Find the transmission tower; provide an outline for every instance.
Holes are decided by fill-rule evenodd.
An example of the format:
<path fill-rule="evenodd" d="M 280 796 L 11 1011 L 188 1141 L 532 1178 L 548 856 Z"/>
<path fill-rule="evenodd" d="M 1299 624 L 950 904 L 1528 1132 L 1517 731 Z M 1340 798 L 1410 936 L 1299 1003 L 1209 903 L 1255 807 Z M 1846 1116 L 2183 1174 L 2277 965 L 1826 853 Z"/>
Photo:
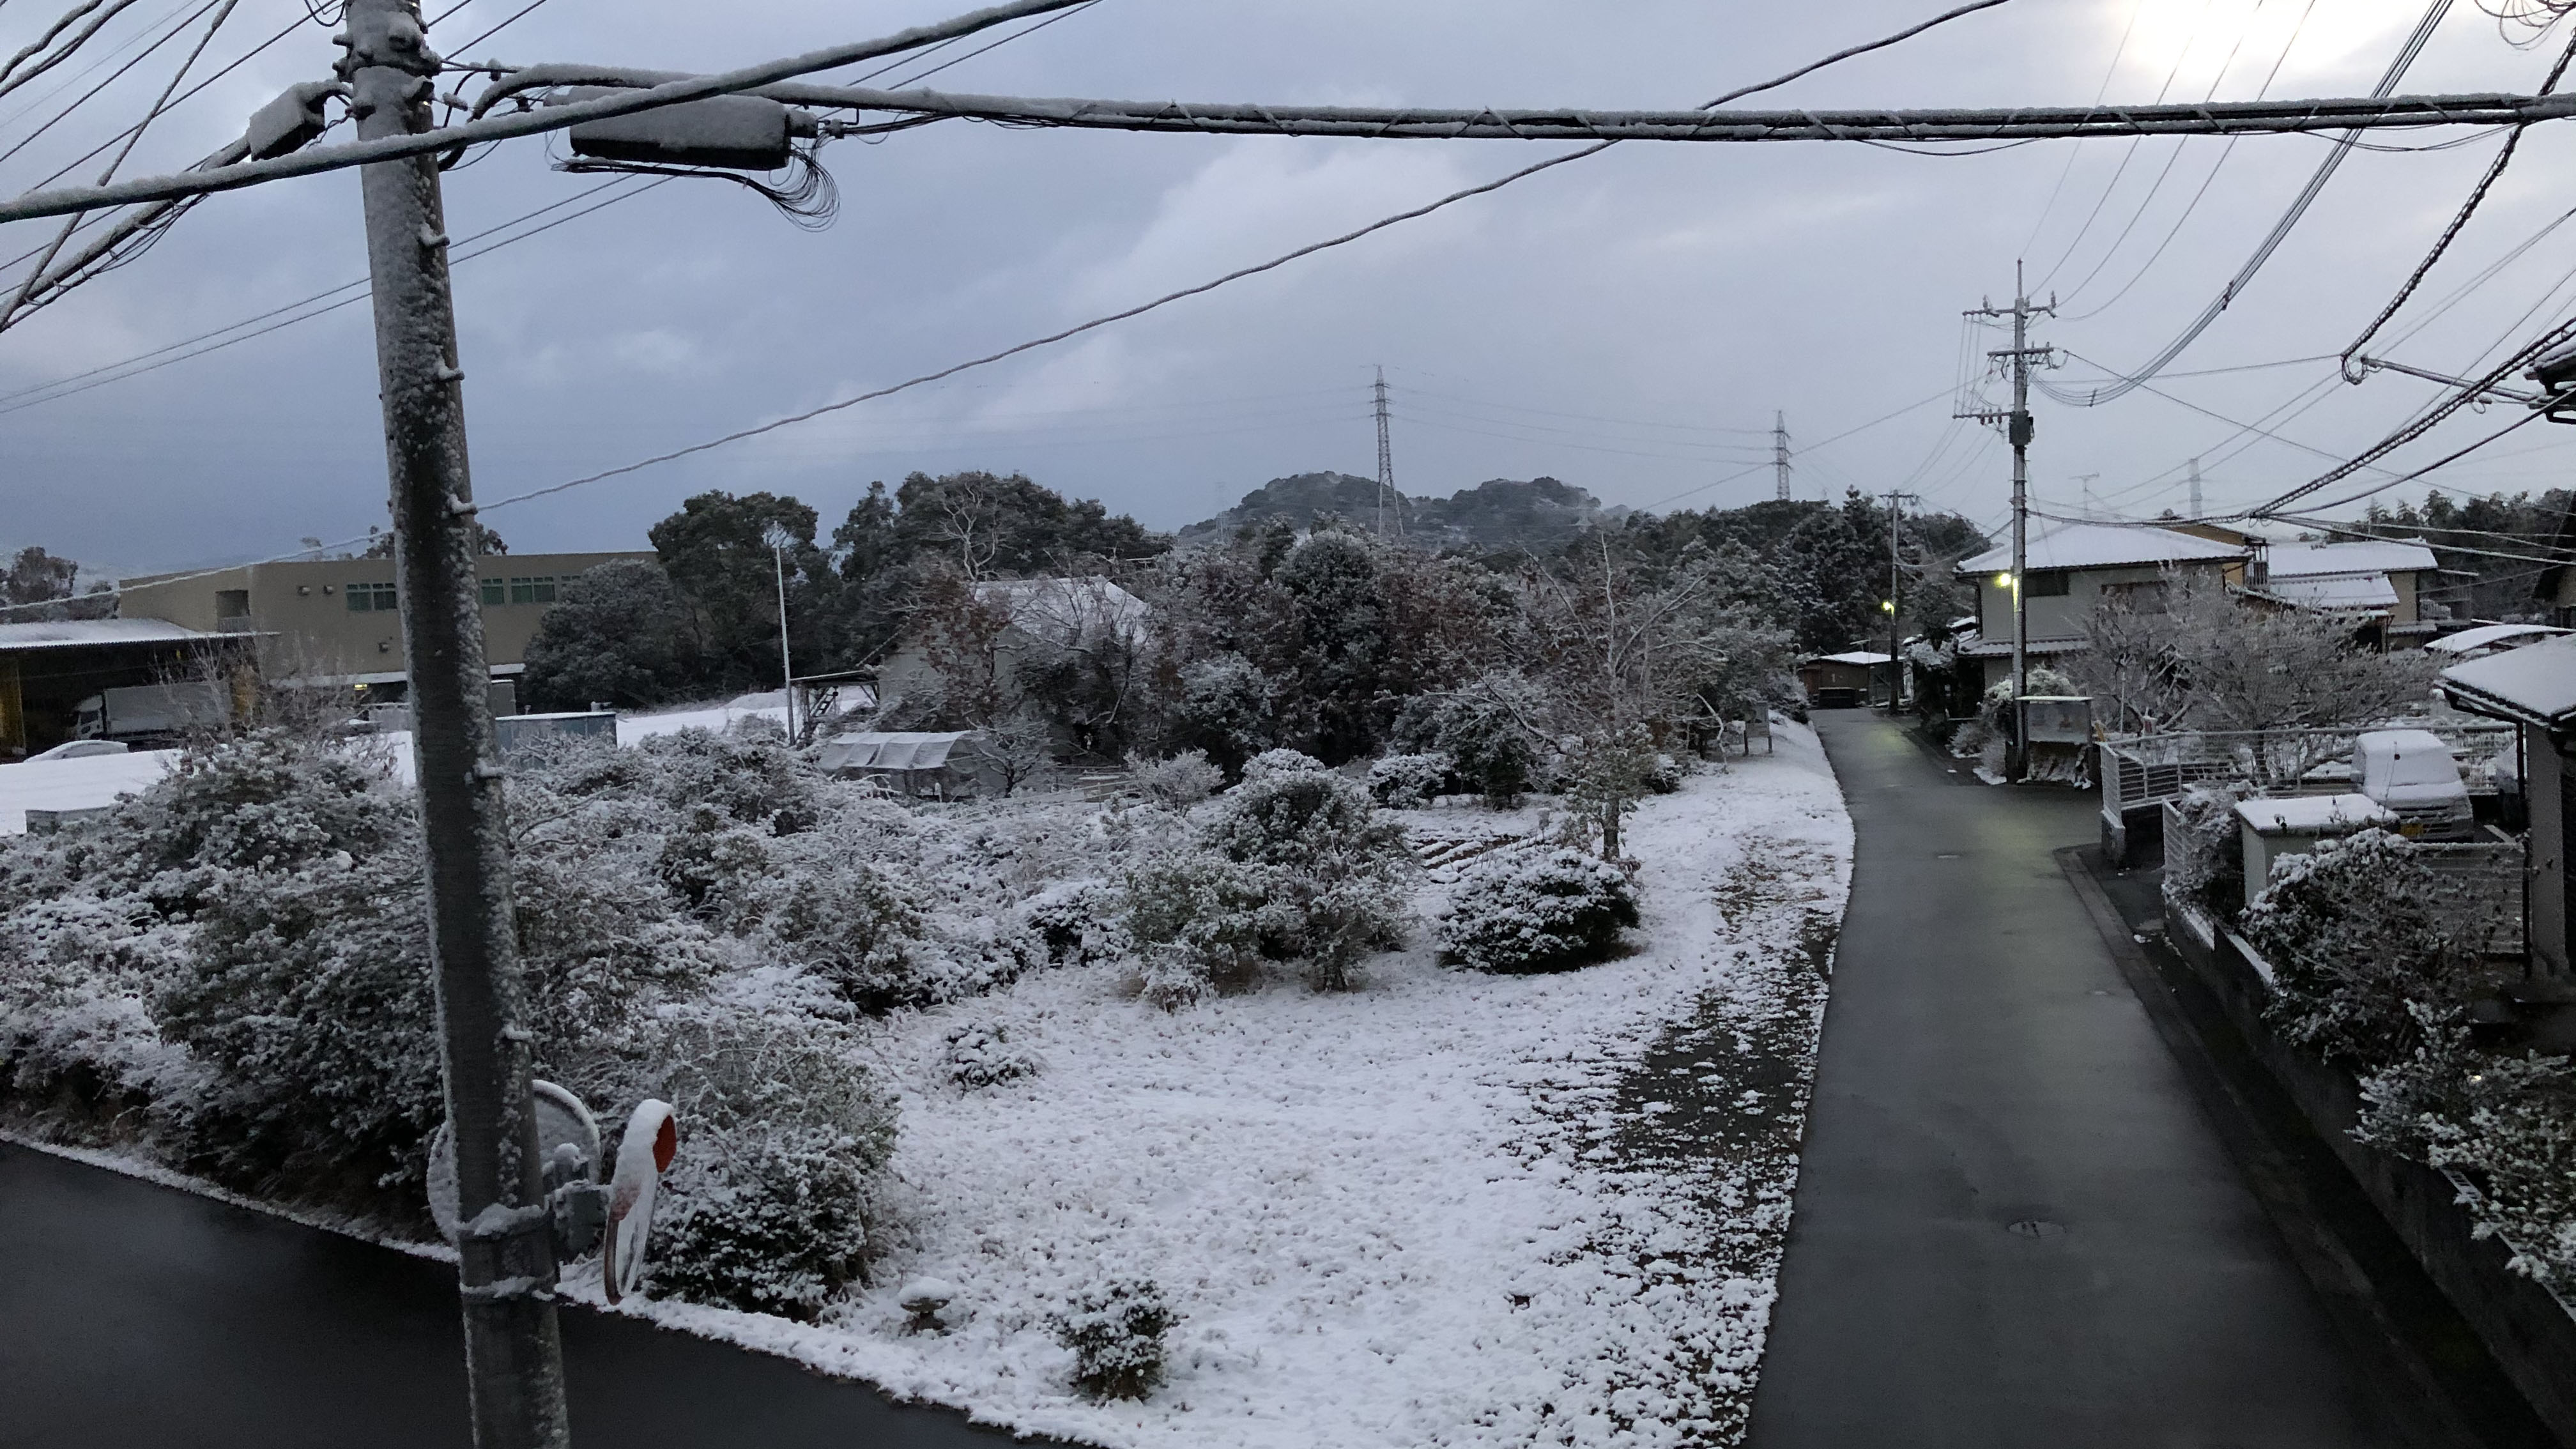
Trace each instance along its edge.
<path fill-rule="evenodd" d="M 1791 500 L 1791 458 L 1788 432 L 1785 425 L 1785 412 L 1775 411 L 1775 426 L 1773 430 L 1776 500 L 1784 502 Z"/>
<path fill-rule="evenodd" d="M 1389 511 L 1391 504 L 1395 507 L 1394 533 L 1402 534 L 1400 495 L 1396 493 L 1392 458 L 1388 386 L 1381 365 L 1377 369 L 1374 387 L 1374 413 L 1377 433 L 1378 485 L 1378 530 L 1383 537 L 1389 535 Z"/>

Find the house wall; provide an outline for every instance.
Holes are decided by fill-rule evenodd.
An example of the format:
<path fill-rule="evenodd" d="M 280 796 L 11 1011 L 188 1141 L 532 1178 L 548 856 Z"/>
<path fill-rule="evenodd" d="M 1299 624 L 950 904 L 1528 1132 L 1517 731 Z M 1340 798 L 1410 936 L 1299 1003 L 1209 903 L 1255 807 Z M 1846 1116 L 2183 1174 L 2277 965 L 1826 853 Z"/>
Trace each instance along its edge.
<path fill-rule="evenodd" d="M 2535 962 L 2544 974 L 2563 977 L 2570 974 L 2566 882 L 2568 794 L 2576 784 L 2576 770 L 2544 731 L 2528 724 L 2521 727 L 2529 818 L 2530 882 L 2528 892 L 2529 943 Z"/>
<path fill-rule="evenodd" d="M 395 582 L 394 561 L 388 558 L 272 562 L 157 583 L 147 579 L 128 584 L 119 605 L 122 617 L 159 619 L 201 630 L 255 631 L 278 636 L 263 644 L 263 664 L 274 672 L 331 675 L 400 671 L 406 667 L 400 616 L 385 593 Z M 543 617 L 569 580 L 604 562 L 654 559 L 648 551 L 487 556 L 477 561 L 487 660 L 494 665 L 520 665 Z"/>
<path fill-rule="evenodd" d="M 2082 636 L 2092 613 L 2107 589 L 2158 584 L 2164 577 L 2163 567 L 2153 564 L 2127 567 L 2065 570 L 2030 570 L 2034 580 L 2046 573 L 2063 573 L 2069 585 L 2064 595 L 2031 594 L 2025 601 L 2029 634 L 2032 639 L 2064 639 Z M 1981 637 L 1989 641 L 2010 641 L 2012 629 L 2012 601 L 2009 587 L 1998 587 L 1991 572 L 1977 578 Z M 2217 563 L 2196 563 L 2182 566 L 2203 578 L 2221 577 L 2225 571 Z"/>

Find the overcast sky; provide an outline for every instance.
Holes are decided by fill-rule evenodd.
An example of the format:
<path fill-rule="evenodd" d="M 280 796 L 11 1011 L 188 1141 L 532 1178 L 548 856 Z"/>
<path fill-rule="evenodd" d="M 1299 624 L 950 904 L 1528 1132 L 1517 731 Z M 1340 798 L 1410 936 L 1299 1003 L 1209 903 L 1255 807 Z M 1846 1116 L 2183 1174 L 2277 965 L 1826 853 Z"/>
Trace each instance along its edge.
<path fill-rule="evenodd" d="M 2075 352 L 2062 380 L 2144 359 L 2217 293 L 2327 152 L 2322 139 L 2047 142 L 1939 158 L 1846 144 L 1626 146 L 1332 253 L 952 382 L 490 516 L 517 550 L 641 547 L 649 524 L 701 489 L 792 491 L 835 521 L 871 480 L 973 468 L 1014 471 L 1169 529 L 1284 473 L 1375 470 L 1367 384 L 1381 363 L 1395 392 L 1398 483 L 1417 494 L 1548 473 L 1632 507 L 1732 506 L 1772 495 L 1767 428 L 1785 413 L 1802 497 L 1906 487 L 1993 527 L 2008 499 L 2008 452 L 1983 429 L 1949 419 L 1963 359 L 2000 343 L 1959 314 L 2011 292 L 2016 257 L 2062 313 L 2038 335 Z M 1511 142 L 1379 142 L 1047 132 L 955 123 L 824 150 L 845 202 L 836 226 L 812 234 L 730 184 L 676 181 L 459 266 L 457 288 L 476 487 L 491 498 L 563 480 L 931 370 L 1201 280 L 1520 166 L 1555 148 Z M 354 171 L 212 197 L 147 256 L 0 337 L 0 546 L 39 543 L 111 571 L 227 563 L 362 534 L 386 516 L 372 340 L 365 303 L 69 396 L 27 390 L 136 357 L 364 276 Z M 929 82 L 991 93 L 1327 103 L 1684 106 L 1929 15 L 1940 0 L 1862 0 L 1839 6 L 1544 0 L 1106 0 Z M 2374 439 L 2441 390 L 2400 376 L 2345 387 L 2327 360 L 2377 311 L 2493 155 L 2494 136 L 2448 150 L 2356 153 L 2261 277 L 2157 387 L 2089 411 L 2041 403 L 2032 474 L 2049 506 L 2179 507 L 2197 455 L 2211 506 L 2257 502 Z M 2423 9 L 2422 0 L 2019 0 L 1776 92 L 1785 104 L 2009 104 L 2366 93 Z M 2576 307 L 2576 224 L 2487 271 L 2561 213 L 2576 123 L 2538 127 L 2467 235 L 2377 349 L 2437 372 L 2467 372 Z M 573 60 L 712 70 L 891 30 L 949 12 L 925 0 L 549 1 L 471 52 L 515 63 Z M 157 125 L 126 172 L 169 169 L 217 147 L 282 86 L 328 74 L 329 32 L 312 22 Z M 2519 49 L 2472 0 L 2460 0 L 2403 88 L 2411 92 L 2533 88 L 2565 37 Z M 517 140 L 447 178 L 450 233 L 462 239 L 602 183 L 552 171 L 544 141 Z M 143 111 L 186 38 L 0 165 L 0 189 L 31 187 Z M 2541 424 L 2437 475 L 2462 493 L 2557 487 L 2576 434 Z M 302 0 L 242 0 L 199 75 L 294 22 Z M 0 96 L 0 150 L 15 145 L 100 73 Z M 507 17 L 526 0 L 471 0 L 432 37 L 445 50 Z M 2508 418 L 2465 414 L 2391 463 L 2427 462 Z M 0 17 L 11 51 L 62 1 L 23 0 Z M 6 256 L 40 245 L 53 222 L 7 227 Z M 2376 140 L 2412 147 L 2466 133 L 2384 132 Z M 184 14 L 168 0 L 140 0 L 127 21 Z"/>

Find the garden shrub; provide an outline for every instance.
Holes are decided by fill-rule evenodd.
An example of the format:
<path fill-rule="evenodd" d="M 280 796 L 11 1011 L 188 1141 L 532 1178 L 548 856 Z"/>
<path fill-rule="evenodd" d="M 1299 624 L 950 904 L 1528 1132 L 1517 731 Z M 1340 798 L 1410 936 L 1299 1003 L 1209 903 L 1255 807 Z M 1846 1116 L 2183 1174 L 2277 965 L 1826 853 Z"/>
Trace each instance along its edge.
<path fill-rule="evenodd" d="M 1080 1294 L 1054 1321 L 1060 1341 L 1075 1354 L 1072 1382 L 1079 1392 L 1095 1399 L 1144 1399 L 1160 1383 L 1165 1368 L 1165 1336 L 1176 1321 L 1158 1286 L 1146 1279 L 1120 1278 Z"/>
<path fill-rule="evenodd" d="M 2214 923 L 2225 924 L 2235 915 L 2245 897 L 2239 820 L 2234 807 L 2250 795 L 2250 787 L 2240 782 L 2210 781 L 2189 785 L 2174 802 L 2164 850 L 2163 893 L 2194 908 Z"/>
<path fill-rule="evenodd" d="M 2480 1051 L 2459 1022 L 2420 1005 L 2413 1009 L 2423 1037 L 2411 1056 L 2368 1076 L 2361 1085 L 2365 1108 L 2354 1135 L 2360 1140 L 2434 1167 L 2463 1171 L 2482 1189 L 2474 1208 L 2480 1236 L 2501 1231 L 2518 1249 L 2507 1266 L 2546 1283 L 2562 1295 L 2576 1290 L 2576 1064 L 2567 1057 Z"/>
<path fill-rule="evenodd" d="M 2274 863 L 2269 883 L 2242 914 L 2243 934 L 2275 971 L 2274 993 L 2266 1008 L 2267 1017 L 2289 1042 L 2363 1071 L 2405 1059 L 2423 1038 L 2412 1004 L 2446 1015 L 2498 984 L 2462 925 L 2440 905 L 2439 881 L 2408 841 L 2383 830 L 2365 830 L 2344 839 L 2322 841 L 2314 853 L 2285 856 Z"/>
<path fill-rule="evenodd" d="M 1115 885 L 1103 880 L 1081 880 L 1048 888 L 1023 907 L 1022 921 L 1043 947 L 1049 964 L 1092 964 L 1122 958 L 1130 948 L 1122 919 L 1123 897 Z"/>
<path fill-rule="evenodd" d="M 1546 705 L 1537 686 L 1525 677 L 1505 670 L 1486 674 L 1448 695 L 1414 697 L 1399 714 L 1392 733 L 1407 750 L 1420 753 L 1436 752 L 1449 755 L 1457 778 L 1476 790 L 1495 808 L 1512 808 L 1538 781 L 1545 768 L 1544 751 L 1531 723 L 1546 716 Z"/>
<path fill-rule="evenodd" d="M 1162 760 L 1143 760 L 1130 755 L 1130 763 L 1137 785 L 1149 798 L 1168 808 L 1185 809 L 1210 797 L 1225 785 L 1225 772 L 1211 761 L 1204 750 L 1189 749 Z"/>
<path fill-rule="evenodd" d="M 1036 1055 L 1010 1044 L 1008 1029 L 998 1022 L 969 1021 L 949 1030 L 944 1037 L 943 1063 L 952 1082 L 969 1091 L 1035 1075 L 1043 1068 Z"/>
<path fill-rule="evenodd" d="M 1453 761 L 1447 754 L 1438 752 L 1390 755 L 1371 763 L 1367 785 L 1372 798 L 1380 805 L 1398 810 L 1427 807 L 1445 790 L 1455 771 Z"/>
<path fill-rule="evenodd" d="M 1640 924 L 1634 884 L 1616 865 L 1568 848 L 1502 862 L 1470 877 L 1453 895 L 1451 914 L 1440 923 L 1438 934 L 1444 960 L 1474 970 L 1515 974 L 1563 970 L 1606 959 L 1618 950 L 1621 930 Z"/>

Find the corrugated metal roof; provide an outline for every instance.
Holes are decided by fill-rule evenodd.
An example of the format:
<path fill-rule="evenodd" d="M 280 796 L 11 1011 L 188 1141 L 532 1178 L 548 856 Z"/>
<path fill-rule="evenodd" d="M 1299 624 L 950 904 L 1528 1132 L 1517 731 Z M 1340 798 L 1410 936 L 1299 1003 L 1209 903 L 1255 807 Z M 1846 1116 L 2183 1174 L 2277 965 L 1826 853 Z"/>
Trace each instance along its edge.
<path fill-rule="evenodd" d="M 2162 528 L 2113 526 L 2096 524 L 2060 524 L 2027 539 L 2027 568 L 2034 570 L 2153 565 L 2186 562 L 2217 562 L 2250 558 L 2248 549 Z M 2010 569 L 2014 558 L 2009 542 L 1958 563 L 1957 573 L 1980 574 Z"/>
<path fill-rule="evenodd" d="M 193 630 L 165 621 L 149 619 L 106 619 L 96 620 L 44 621 L 0 624 L 0 652 L 39 649 L 126 646 L 233 639 L 247 636 Z"/>
<path fill-rule="evenodd" d="M 2491 650 L 2499 646 L 2512 647 L 2564 634 L 2570 631 L 2538 624 L 2492 624 L 2472 628 L 2428 642 L 2424 647 L 2429 652 L 2446 655 L 2465 656 Z"/>
<path fill-rule="evenodd" d="M 2564 635 L 2531 645 L 2455 665 L 2443 671 L 2439 680 L 2457 707 L 2495 717 L 2555 727 L 2576 716 L 2576 635 Z"/>
<path fill-rule="evenodd" d="M 952 732 L 871 732 L 840 736 L 820 749 L 817 762 L 827 771 L 853 770 L 858 771 L 901 772 L 944 768 L 955 746 L 974 732 Z"/>

